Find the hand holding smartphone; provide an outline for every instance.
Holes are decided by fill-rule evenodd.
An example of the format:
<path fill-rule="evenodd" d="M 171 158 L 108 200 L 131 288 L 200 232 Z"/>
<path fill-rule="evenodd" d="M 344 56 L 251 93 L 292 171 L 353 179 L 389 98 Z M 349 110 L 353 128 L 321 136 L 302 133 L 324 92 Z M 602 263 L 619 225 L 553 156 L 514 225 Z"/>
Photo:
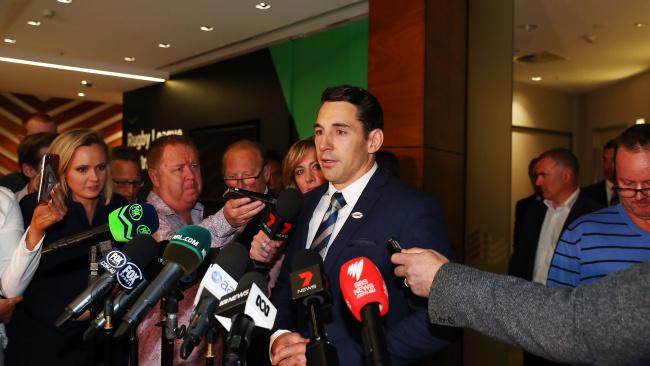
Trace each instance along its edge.
<path fill-rule="evenodd" d="M 59 163 L 59 156 L 55 154 L 48 154 L 43 155 L 41 162 L 40 169 L 41 174 L 40 177 L 37 200 L 39 204 L 42 203 L 47 203 L 50 197 L 50 194 L 55 184 L 58 182 L 56 174 Z"/>

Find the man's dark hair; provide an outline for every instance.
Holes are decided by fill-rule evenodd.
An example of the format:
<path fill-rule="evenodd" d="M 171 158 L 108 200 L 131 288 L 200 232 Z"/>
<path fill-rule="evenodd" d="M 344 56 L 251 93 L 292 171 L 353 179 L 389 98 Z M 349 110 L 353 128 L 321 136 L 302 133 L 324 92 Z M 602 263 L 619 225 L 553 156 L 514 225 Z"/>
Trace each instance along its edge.
<path fill-rule="evenodd" d="M 164 136 L 157 139 L 152 142 L 147 153 L 147 163 L 148 167 L 157 169 L 165 147 L 169 145 L 185 145 L 190 147 L 196 151 L 198 156 L 198 150 L 190 138 L 182 135 L 167 135 L 169 136 Z"/>
<path fill-rule="evenodd" d="M 563 148 L 554 148 L 543 153 L 538 157 L 538 161 L 548 157 L 550 158 L 558 164 L 572 170 L 576 178 L 579 174 L 579 165 L 578 161 L 576 157 L 569 149 Z"/>
<path fill-rule="evenodd" d="M 536 157 L 529 162 L 528 169 L 528 175 L 530 180 L 534 182 L 535 178 L 535 166 L 539 159 L 540 158 Z"/>
<path fill-rule="evenodd" d="M 266 149 L 267 155 L 267 160 L 270 161 L 276 161 L 282 164 L 283 158 L 277 151 L 269 149 Z"/>
<path fill-rule="evenodd" d="M 607 141 L 603 147 L 603 150 L 614 149 L 617 147 L 617 143 L 615 139 L 611 139 Z"/>
<path fill-rule="evenodd" d="M 33 119 L 35 119 L 48 123 L 55 123 L 55 122 L 51 116 L 45 113 L 39 112 L 34 112 L 36 113 L 31 113 L 25 116 L 22 120 L 22 124 L 23 126 L 29 121 Z"/>
<path fill-rule="evenodd" d="M 117 160 L 121 160 L 130 161 L 135 163 L 139 166 L 140 163 L 139 158 L 139 154 L 137 150 L 133 147 L 127 146 L 117 146 L 111 149 L 110 156 L 111 161 Z"/>
<path fill-rule="evenodd" d="M 348 85 L 339 85 L 341 86 L 329 87 L 323 92 L 321 98 L 321 105 L 326 102 L 331 102 L 342 101 L 350 103 L 357 107 L 357 118 L 363 125 L 366 135 L 371 131 L 375 129 L 383 129 L 383 111 L 376 97 L 366 90 L 362 88 Z"/>
<path fill-rule="evenodd" d="M 26 164 L 35 169 L 38 169 L 42 155 L 38 152 L 43 148 L 49 147 L 57 136 L 55 133 L 43 132 L 26 136 L 20 143 L 17 150 L 18 160 L 19 166 Z"/>
<path fill-rule="evenodd" d="M 628 128 L 621 134 L 617 140 L 618 148 L 623 147 L 627 150 L 635 151 L 650 150 L 650 125 L 646 124 L 638 124 Z"/>

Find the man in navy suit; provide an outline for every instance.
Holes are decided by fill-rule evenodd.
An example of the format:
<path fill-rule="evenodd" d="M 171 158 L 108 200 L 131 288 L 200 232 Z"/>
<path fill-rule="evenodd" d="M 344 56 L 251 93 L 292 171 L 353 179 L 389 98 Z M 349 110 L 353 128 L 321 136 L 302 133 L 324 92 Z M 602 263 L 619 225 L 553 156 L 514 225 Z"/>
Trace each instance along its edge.
<path fill-rule="evenodd" d="M 271 357 L 273 365 L 303 365 L 307 362 L 305 354 L 309 336 L 304 309 L 291 301 L 289 277 L 293 255 L 300 250 L 311 249 L 318 251 L 324 259 L 324 272 L 329 280 L 332 306 L 322 316 L 329 341 L 337 350 L 340 365 L 357 365 L 363 363 L 361 325 L 347 308 L 341 294 L 339 282 L 340 267 L 348 260 L 361 256 L 367 257 L 379 268 L 385 281 L 389 296 L 389 312 L 383 319 L 389 354 L 394 364 L 403 364 L 417 360 L 447 345 L 447 329 L 430 325 L 427 319 L 426 304 L 412 296 L 402 280 L 394 276 L 386 241 L 392 235 L 406 247 L 423 246 L 450 254 L 446 229 L 439 207 L 430 197 L 407 186 L 376 166 L 375 155 L 383 143 L 383 112 L 376 98 L 364 89 L 344 85 L 325 89 L 321 99 L 321 105 L 314 127 L 317 156 L 324 175 L 329 182 L 305 195 L 303 210 L 287 248 L 285 261 L 271 299 L 278 310 L 275 325 L 276 330 L 271 337 Z"/>

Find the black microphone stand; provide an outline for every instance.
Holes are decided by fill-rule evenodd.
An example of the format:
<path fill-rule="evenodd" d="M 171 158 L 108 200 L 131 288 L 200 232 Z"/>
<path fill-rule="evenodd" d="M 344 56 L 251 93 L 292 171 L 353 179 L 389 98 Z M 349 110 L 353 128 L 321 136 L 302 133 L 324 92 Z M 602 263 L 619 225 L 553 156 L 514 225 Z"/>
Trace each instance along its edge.
<path fill-rule="evenodd" d="M 137 333 L 136 331 L 137 327 L 131 327 L 129 335 L 129 366 L 138 366 L 139 352 L 138 348 L 139 346 L 137 337 Z"/>
<path fill-rule="evenodd" d="M 310 325 L 312 332 L 312 337 L 307 345 L 306 356 L 308 365 L 325 366 L 338 366 L 338 358 L 336 349 L 327 340 L 323 324 L 319 320 L 318 314 L 319 310 L 319 301 L 316 299 L 310 299 L 308 305 L 308 313 Z"/>
<path fill-rule="evenodd" d="M 215 357 L 214 349 L 214 345 L 220 333 L 222 328 L 213 315 L 210 319 L 210 326 L 207 331 L 205 337 L 206 346 L 205 361 L 205 366 L 213 366 Z"/>
<path fill-rule="evenodd" d="M 161 351 L 161 364 L 164 366 L 172 366 L 174 358 L 174 342 L 177 336 L 178 324 L 178 320 L 177 318 L 179 297 L 178 295 L 177 286 L 172 286 L 164 296 L 161 303 L 161 307 L 164 307 L 165 317 L 164 324 L 162 324 Z"/>
<path fill-rule="evenodd" d="M 105 337 L 104 342 L 104 365 L 108 366 L 112 365 L 112 349 L 113 311 L 113 301 L 112 296 L 108 296 L 105 300 L 104 305 L 104 317 L 105 321 L 104 326 L 104 333 Z"/>
<path fill-rule="evenodd" d="M 362 337 L 366 362 L 367 365 L 380 366 L 391 366 L 390 358 L 388 354 L 385 334 L 380 319 L 380 312 L 377 303 L 372 303 L 364 306 L 361 310 L 361 315 L 363 323 L 362 330 Z"/>
<path fill-rule="evenodd" d="M 89 248 L 89 257 L 88 255 L 89 266 L 88 285 L 91 285 L 97 280 L 99 271 L 98 258 L 98 247 L 92 244 Z M 86 343 L 87 359 L 89 365 L 95 365 L 95 348 L 94 350 L 95 343 L 94 339 L 92 339 Z M 90 319 L 97 315 L 94 314 L 93 307 L 90 307 Z"/>

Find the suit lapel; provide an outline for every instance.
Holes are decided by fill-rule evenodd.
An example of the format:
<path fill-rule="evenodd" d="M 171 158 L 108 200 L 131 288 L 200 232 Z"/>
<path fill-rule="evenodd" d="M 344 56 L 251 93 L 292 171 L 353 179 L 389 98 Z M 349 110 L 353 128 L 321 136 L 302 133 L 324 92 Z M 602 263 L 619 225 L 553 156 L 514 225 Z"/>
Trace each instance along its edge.
<path fill-rule="evenodd" d="M 387 177 L 382 170 L 378 168 L 368 183 L 338 234 L 328 250 L 324 263 L 327 272 L 337 269 L 331 267 L 336 263 L 343 250 L 351 240 L 353 236 L 362 225 L 367 221 L 373 206 L 381 196 L 378 188 L 385 184 Z M 352 214 L 359 211 L 363 216 L 358 219 L 353 218 Z"/>
<path fill-rule="evenodd" d="M 295 251 L 304 249 L 308 246 L 306 242 L 308 235 L 310 222 L 316 208 L 322 197 L 327 191 L 329 184 L 326 183 L 306 194 L 303 207 L 300 218 L 301 225 L 298 225 L 300 231 L 295 233 L 297 239 L 291 249 Z"/>

